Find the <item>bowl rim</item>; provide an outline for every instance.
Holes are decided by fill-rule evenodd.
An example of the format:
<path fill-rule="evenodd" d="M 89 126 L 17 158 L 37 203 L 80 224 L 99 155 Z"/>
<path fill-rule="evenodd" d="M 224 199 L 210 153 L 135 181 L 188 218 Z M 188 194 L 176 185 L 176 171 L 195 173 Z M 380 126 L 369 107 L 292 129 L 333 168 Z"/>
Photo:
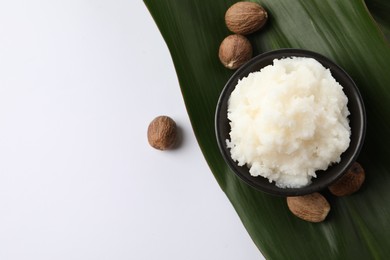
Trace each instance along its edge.
<path fill-rule="evenodd" d="M 250 186 L 258 190 L 272 195 L 281 196 L 295 196 L 308 194 L 323 190 L 336 181 L 343 175 L 357 158 L 362 148 L 364 142 L 366 131 L 366 112 L 362 96 L 356 84 L 346 71 L 330 59 L 323 55 L 313 51 L 309 50 L 293 48 L 284 48 L 263 53 L 254 57 L 235 71 L 226 83 L 219 96 L 215 112 L 215 131 L 218 147 L 225 161 L 236 176 Z M 299 188 L 280 188 L 276 186 L 274 182 L 264 185 L 260 185 L 252 179 L 261 178 L 265 180 L 269 183 L 268 179 L 261 176 L 253 177 L 247 171 L 247 177 L 242 174 L 242 167 L 248 169 L 246 165 L 240 167 L 237 163 L 233 161 L 230 155 L 230 150 L 226 146 L 226 139 L 223 139 L 221 132 L 222 124 L 221 126 L 222 106 L 226 105 L 232 91 L 234 90 L 238 80 L 246 76 L 251 72 L 260 70 L 249 69 L 259 63 L 265 60 L 272 59 L 271 64 L 274 59 L 286 58 L 289 57 L 306 57 L 315 59 L 332 72 L 332 77 L 335 71 L 346 80 L 348 84 L 348 91 L 352 92 L 358 113 L 354 116 L 358 118 L 358 129 L 351 129 L 351 140 L 350 145 L 342 155 L 349 151 L 352 155 L 342 159 L 343 160 L 343 167 L 341 167 L 337 174 L 332 175 L 322 184 L 314 185 L 316 178 L 312 178 L 312 183 L 306 186 Z M 352 135 L 355 131 L 357 136 L 356 144 L 351 149 Z M 225 116 L 229 125 L 226 111 Z M 350 104 L 350 97 L 348 97 L 348 104 Z M 339 166 L 342 162 L 334 164 Z M 352 112 L 350 106 L 348 111 Z M 230 129 L 230 125 L 227 127 Z"/>

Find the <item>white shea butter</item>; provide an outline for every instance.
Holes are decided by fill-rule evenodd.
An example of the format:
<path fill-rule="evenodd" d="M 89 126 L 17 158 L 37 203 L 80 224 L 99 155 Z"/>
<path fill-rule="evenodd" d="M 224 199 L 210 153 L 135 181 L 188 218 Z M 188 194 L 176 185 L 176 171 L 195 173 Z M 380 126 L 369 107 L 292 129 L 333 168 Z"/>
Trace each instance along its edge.
<path fill-rule="evenodd" d="M 228 117 L 231 127 L 230 138 L 227 143 L 232 159 L 242 166 L 247 165 L 252 176 L 263 176 L 282 188 L 298 188 L 308 185 L 317 170 L 325 170 L 332 164 L 340 161 L 340 155 L 349 147 L 351 131 L 348 118 L 349 112 L 347 106 L 348 100 L 341 85 L 332 77 L 331 72 L 313 58 L 293 57 L 273 61 L 273 65 L 267 66 L 257 72 L 253 72 L 238 82 L 228 101 Z"/>

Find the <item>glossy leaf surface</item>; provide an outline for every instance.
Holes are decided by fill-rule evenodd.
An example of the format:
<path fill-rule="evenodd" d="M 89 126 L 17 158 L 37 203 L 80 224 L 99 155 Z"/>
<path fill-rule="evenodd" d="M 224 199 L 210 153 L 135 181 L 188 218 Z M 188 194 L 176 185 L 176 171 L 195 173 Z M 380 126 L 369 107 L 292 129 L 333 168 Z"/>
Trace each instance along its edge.
<path fill-rule="evenodd" d="M 388 149 L 390 143 L 390 49 L 385 37 L 390 37 L 390 5 L 388 0 L 369 0 L 366 5 L 362 0 L 268 0 L 256 1 L 268 10 L 270 18 L 264 29 L 249 36 L 255 55 L 270 50 L 282 48 L 301 48 L 318 52 L 333 60 L 346 70 L 356 82 L 362 94 L 366 107 L 368 120 L 366 140 L 358 161 L 366 168 L 367 177 L 363 188 L 357 193 L 349 197 L 335 198 L 324 192 L 332 206 L 331 212 L 326 221 L 316 224 L 305 222 L 293 216 L 289 211 L 284 198 L 272 196 L 256 191 L 240 181 L 229 169 L 219 152 L 214 131 L 214 116 L 217 100 L 224 85 L 233 72 L 224 68 L 219 61 L 217 55 L 220 42 L 230 33 L 224 23 L 224 14 L 228 7 L 237 1 L 225 0 L 144 0 L 159 28 L 168 46 L 174 63 L 189 116 L 200 147 L 217 181 L 231 202 L 253 240 L 267 259 L 386 259 L 390 254 L 390 153 Z M 371 16 L 367 5 L 374 15 Z"/>

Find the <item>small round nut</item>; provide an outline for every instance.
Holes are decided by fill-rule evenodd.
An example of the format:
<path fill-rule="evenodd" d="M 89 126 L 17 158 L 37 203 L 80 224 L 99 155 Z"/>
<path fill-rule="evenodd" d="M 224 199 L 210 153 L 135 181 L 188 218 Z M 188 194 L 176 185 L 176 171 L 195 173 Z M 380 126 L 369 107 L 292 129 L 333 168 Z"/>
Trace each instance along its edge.
<path fill-rule="evenodd" d="M 154 148 L 160 150 L 165 150 L 173 148 L 176 142 L 177 132 L 177 127 L 175 121 L 171 118 L 167 116 L 158 116 L 149 124 L 147 132 L 147 136 L 149 144 Z"/>
<path fill-rule="evenodd" d="M 293 214 L 298 217 L 306 221 L 311 222 L 320 222 L 324 221 L 330 210 L 330 205 L 324 196 L 317 192 L 311 194 L 300 196 L 291 197 L 287 197 L 287 203 L 288 207 Z"/>
<path fill-rule="evenodd" d="M 230 7 L 225 14 L 225 22 L 229 30 L 237 34 L 247 35 L 256 31 L 262 28 L 266 23 L 268 19 L 268 15 L 266 11 L 263 7 L 256 3 L 252 2 L 237 2 Z"/>
<path fill-rule="evenodd" d="M 219 49 L 219 58 L 222 64 L 227 68 L 232 69 L 236 69 L 252 58 L 252 52 L 253 54 L 252 46 L 249 40 L 245 37 L 241 35 L 235 34 L 234 35 L 230 35 L 225 38 L 222 42 Z"/>
<path fill-rule="evenodd" d="M 344 175 L 334 183 L 328 187 L 329 191 L 334 195 L 339 197 L 344 196 L 350 195 L 354 193 L 360 189 L 365 180 L 365 172 L 363 168 L 358 162 L 354 162 L 352 165 Z"/>

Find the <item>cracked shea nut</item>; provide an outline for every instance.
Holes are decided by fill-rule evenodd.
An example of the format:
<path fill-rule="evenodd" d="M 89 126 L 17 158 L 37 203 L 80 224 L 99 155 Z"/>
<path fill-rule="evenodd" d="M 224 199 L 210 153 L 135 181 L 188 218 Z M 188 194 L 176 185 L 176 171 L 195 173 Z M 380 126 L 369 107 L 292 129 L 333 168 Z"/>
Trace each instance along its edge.
<path fill-rule="evenodd" d="M 154 148 L 160 150 L 166 150 L 171 148 L 175 145 L 177 134 L 177 129 L 175 121 L 171 118 L 167 116 L 158 116 L 149 124 L 147 132 L 147 136 L 149 144 Z"/>
<path fill-rule="evenodd" d="M 237 2 L 230 7 L 225 14 L 225 23 L 229 30 L 237 34 L 246 35 L 254 32 L 262 28 L 265 24 L 268 18 L 268 14 L 264 8 L 258 4 L 253 2 Z"/>
<path fill-rule="evenodd" d="M 358 162 L 354 162 L 352 165 L 344 175 L 338 180 L 334 183 L 328 187 L 329 191 L 334 195 L 339 197 L 344 196 L 350 195 L 355 192 L 359 190 L 363 183 L 365 179 L 365 172 L 363 168 Z"/>
<path fill-rule="evenodd" d="M 287 197 L 287 203 L 288 207 L 293 214 L 298 217 L 306 221 L 311 222 L 321 222 L 325 219 L 328 214 L 330 210 L 330 205 L 324 196 L 317 192 L 311 194 L 300 196 L 291 197 Z"/>
<path fill-rule="evenodd" d="M 232 69 L 236 69 L 252 58 L 252 46 L 248 39 L 242 35 L 234 34 L 235 35 L 230 35 L 225 38 L 222 42 L 219 49 L 219 58 L 223 65 L 227 68 Z"/>

